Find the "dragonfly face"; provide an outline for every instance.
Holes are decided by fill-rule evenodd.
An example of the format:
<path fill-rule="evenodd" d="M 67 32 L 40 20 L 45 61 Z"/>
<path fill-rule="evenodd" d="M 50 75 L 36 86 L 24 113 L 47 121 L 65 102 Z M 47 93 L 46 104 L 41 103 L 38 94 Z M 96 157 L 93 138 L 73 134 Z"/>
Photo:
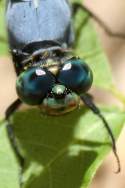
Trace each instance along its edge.
<path fill-rule="evenodd" d="M 52 63 L 47 66 L 46 66 L 42 64 L 38 66 L 32 66 L 30 67 L 19 75 L 16 86 L 19 97 L 22 101 L 30 105 L 40 105 L 42 111 L 48 113 L 46 114 L 56 115 L 63 114 L 73 110 L 78 107 L 80 102 L 79 95 L 82 94 L 87 91 L 91 87 L 92 81 L 92 73 L 90 69 L 82 60 L 75 58 L 71 58 L 62 63 L 60 62 L 56 62 L 52 61 Z"/>

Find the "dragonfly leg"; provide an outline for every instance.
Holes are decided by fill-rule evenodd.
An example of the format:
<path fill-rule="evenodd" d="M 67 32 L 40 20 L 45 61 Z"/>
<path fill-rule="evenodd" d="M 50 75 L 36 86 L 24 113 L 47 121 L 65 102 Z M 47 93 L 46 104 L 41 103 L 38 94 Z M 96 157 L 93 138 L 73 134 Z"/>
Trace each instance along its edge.
<path fill-rule="evenodd" d="M 24 162 L 24 160 L 19 151 L 17 145 L 15 136 L 14 132 L 13 127 L 10 121 L 10 117 L 19 107 L 22 103 L 19 99 L 18 99 L 14 101 L 7 109 L 5 113 L 5 118 L 7 121 L 7 126 L 6 124 L 8 136 L 12 147 L 14 151 L 15 152 L 17 157 L 19 161 L 21 166 L 23 166 Z"/>
<path fill-rule="evenodd" d="M 19 183 L 21 188 L 22 184 L 22 173 L 24 165 L 24 159 L 19 150 L 17 144 L 13 128 L 11 121 L 10 123 L 10 118 L 13 113 L 19 108 L 22 103 L 20 100 L 21 99 L 18 99 L 14 101 L 7 109 L 5 113 L 5 118 L 7 122 L 6 128 L 7 128 L 8 137 L 10 141 L 10 143 L 14 152 L 15 152 L 17 158 L 19 162 L 21 168 L 19 172 Z"/>
<path fill-rule="evenodd" d="M 119 173 L 121 169 L 121 166 L 119 157 L 117 153 L 117 151 L 115 139 L 111 129 L 108 124 L 108 123 L 105 118 L 102 114 L 100 110 L 94 103 L 92 100 L 91 96 L 89 94 L 85 94 L 81 96 L 81 99 L 88 108 L 96 115 L 100 118 L 104 125 L 111 139 L 112 143 L 112 149 L 117 162 L 118 167 L 116 173 Z"/>

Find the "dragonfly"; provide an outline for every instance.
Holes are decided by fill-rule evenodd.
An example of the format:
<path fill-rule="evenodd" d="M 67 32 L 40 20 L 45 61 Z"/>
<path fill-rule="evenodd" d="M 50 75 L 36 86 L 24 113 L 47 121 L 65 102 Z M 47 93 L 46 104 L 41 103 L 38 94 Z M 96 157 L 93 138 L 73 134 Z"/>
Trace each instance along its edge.
<path fill-rule="evenodd" d="M 103 123 L 111 139 L 113 152 L 116 158 L 118 166 L 117 172 L 120 172 L 120 160 L 118 155 L 114 136 L 107 121 L 93 101 L 93 97 L 88 92 L 92 85 L 93 79 L 93 75 L 92 71 L 86 62 L 78 57 L 73 56 L 71 48 L 75 40 L 74 30 L 72 24 L 72 18 L 73 12 L 68 0 L 7 0 L 6 17 L 6 21 L 8 33 L 8 37 L 10 49 L 16 74 L 17 74 L 16 89 L 18 97 L 6 110 L 6 119 L 8 123 L 8 132 L 14 149 L 22 164 L 23 162 L 22 156 L 20 154 L 16 145 L 15 137 L 10 120 L 11 115 L 18 109 L 22 103 L 32 106 L 38 106 L 44 114 L 53 116 L 62 115 L 78 109 L 81 102 L 95 114 L 98 116 Z"/>

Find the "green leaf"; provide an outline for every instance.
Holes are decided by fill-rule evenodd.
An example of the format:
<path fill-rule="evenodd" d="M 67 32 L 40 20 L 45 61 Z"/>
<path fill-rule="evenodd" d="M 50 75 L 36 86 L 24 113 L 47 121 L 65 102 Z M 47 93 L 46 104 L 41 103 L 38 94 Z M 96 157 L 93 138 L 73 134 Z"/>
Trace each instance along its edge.
<path fill-rule="evenodd" d="M 79 56 L 81 58 L 85 59 L 86 61 L 90 66 L 93 72 L 94 76 L 94 85 L 100 88 L 110 90 L 114 85 L 114 83 L 111 71 L 110 66 L 107 59 L 106 55 L 104 53 L 100 44 L 100 42 L 93 26 L 90 20 L 90 18 L 88 12 L 85 11 L 80 8 L 79 8 L 75 16 L 74 17 L 74 27 L 76 32 L 75 39 L 75 44 L 74 48 L 75 54 Z"/>
<path fill-rule="evenodd" d="M 19 168 L 15 154 L 13 152 L 9 142 L 7 133 L 5 123 L 3 122 L 1 122 L 0 129 L 0 187 L 3 188 L 19 188 L 19 178 L 18 176 L 19 172 Z"/>
<path fill-rule="evenodd" d="M 76 3 L 83 4 L 83 0 L 69 0 L 69 1 L 71 4 Z"/>
<path fill-rule="evenodd" d="M 0 56 L 7 55 L 8 55 L 8 48 L 7 35 L 6 31 L 5 18 L 4 11 L 5 13 L 5 1 L 0 1 Z"/>
<path fill-rule="evenodd" d="M 23 112 L 19 112 L 15 114 L 13 119 L 14 129 L 20 148 L 25 159 L 25 167 L 23 177 L 24 184 L 24 188 L 67 188 L 71 187 L 74 188 L 87 188 L 91 181 L 96 171 L 111 148 L 109 136 L 103 125 L 99 119 L 89 111 L 86 111 L 82 108 L 64 116 L 53 117 L 42 115 L 40 111 L 35 109 L 31 109 L 27 111 Z M 110 125 L 114 135 L 117 138 L 123 126 L 125 119 L 124 113 L 119 110 L 115 108 L 101 108 L 103 113 Z"/>

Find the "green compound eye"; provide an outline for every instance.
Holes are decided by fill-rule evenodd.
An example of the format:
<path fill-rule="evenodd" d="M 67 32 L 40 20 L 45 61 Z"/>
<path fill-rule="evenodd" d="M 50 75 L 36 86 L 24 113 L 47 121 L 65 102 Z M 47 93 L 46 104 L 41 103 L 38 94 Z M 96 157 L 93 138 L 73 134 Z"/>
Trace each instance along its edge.
<path fill-rule="evenodd" d="M 52 88 L 55 82 L 55 79 L 53 75 L 48 71 L 39 67 L 33 67 L 29 69 L 20 74 L 17 80 L 16 84 L 16 88 L 19 98 L 24 102 L 31 105 L 36 105 L 40 104 L 49 91 L 51 91 Z"/>
<path fill-rule="evenodd" d="M 93 79 L 92 72 L 91 70 L 85 62 L 79 59 L 71 59 L 64 63 L 58 75 L 58 80 L 61 84 L 65 85 L 65 86 L 73 91 L 78 92 L 76 93 L 80 94 L 87 91 L 91 87 Z"/>

